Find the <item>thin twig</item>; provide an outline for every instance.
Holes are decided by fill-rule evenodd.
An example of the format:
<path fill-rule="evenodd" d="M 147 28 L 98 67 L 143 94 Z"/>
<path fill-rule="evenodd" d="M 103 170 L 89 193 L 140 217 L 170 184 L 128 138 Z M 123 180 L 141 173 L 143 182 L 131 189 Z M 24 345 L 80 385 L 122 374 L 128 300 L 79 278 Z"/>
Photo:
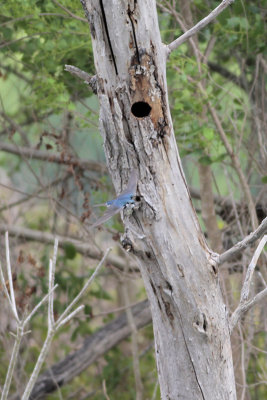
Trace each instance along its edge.
<path fill-rule="evenodd" d="M 35 19 L 41 16 L 55 16 L 65 18 L 69 18 L 69 17 L 63 14 L 57 13 L 51 13 L 47 12 L 49 13 L 40 13 L 36 15 L 34 14 L 24 15 L 26 16 L 10 19 L 0 24 L 0 28 L 12 23 L 17 23 L 15 22 L 23 21 L 29 19 Z M 30 80 L 29 81 L 30 83 Z"/>
<path fill-rule="evenodd" d="M 130 304 L 129 294 L 126 280 L 122 284 L 122 292 L 126 308 L 126 312 L 127 320 L 131 330 L 131 346 L 133 361 L 133 368 L 135 381 L 136 395 L 136 400 L 141 400 L 143 396 L 143 386 L 141 377 L 138 350 L 138 331 L 135 323 L 134 318 Z"/>
<path fill-rule="evenodd" d="M 230 331 L 231 333 L 238 321 L 241 317 L 244 314 L 248 311 L 254 306 L 262 301 L 267 295 L 267 288 L 266 288 L 257 294 L 250 300 L 243 304 L 238 306 L 236 310 L 233 313 L 231 317 L 230 326 Z"/>
<path fill-rule="evenodd" d="M 247 247 L 252 245 L 267 232 L 267 216 L 261 223 L 257 229 L 241 241 L 236 244 L 231 248 L 223 253 L 218 257 L 218 265 L 220 265 L 227 261 L 231 260 L 233 258 L 237 255 L 241 253 Z"/>
<path fill-rule="evenodd" d="M 17 311 L 15 297 L 13 285 L 13 280 L 12 276 L 10 258 L 9 249 L 9 245 L 8 232 L 6 232 L 5 235 L 6 256 L 7 271 L 9 283 L 10 296 L 13 312 L 15 316 L 17 321 L 19 321 L 19 319 Z"/>
<path fill-rule="evenodd" d="M 242 288 L 241 295 L 241 301 L 243 302 L 247 301 L 249 294 L 250 287 L 253 274 L 259 257 L 267 241 L 267 235 L 264 235 L 264 236 L 261 240 L 254 254 L 250 263 L 247 271 L 245 280 Z"/>
<path fill-rule="evenodd" d="M 85 306 L 83 305 L 80 306 L 76 308 L 78 309 L 76 309 L 72 312 L 58 324 L 58 328 L 59 328 L 68 322 L 77 314 L 82 310 L 83 310 Z"/>
<path fill-rule="evenodd" d="M 8 395 L 14 371 L 14 369 L 18 359 L 18 355 L 21 341 L 24 333 L 22 328 L 21 323 L 17 322 L 17 333 L 15 336 L 15 341 L 12 352 L 11 358 L 9 364 L 5 382 L 2 393 L 1 398 L 1 400 L 6 400 L 8 397 Z"/>
<path fill-rule="evenodd" d="M 110 398 L 107 393 L 106 385 L 106 381 L 104 380 L 103 379 L 102 385 L 103 389 L 103 393 L 106 399 L 106 400 L 110 400 Z"/>
<path fill-rule="evenodd" d="M 88 20 L 84 18 L 80 17 L 73 13 L 68 9 L 62 5 L 62 4 L 55 0 L 52 1 L 62 9 L 69 15 L 73 18 L 82 22 L 87 22 L 88 24 Z"/>
<path fill-rule="evenodd" d="M 9 235 L 32 241 L 39 242 L 43 244 L 53 244 L 54 242 L 55 235 L 48 232 L 42 232 L 37 230 L 33 230 L 28 228 L 14 226 L 0 223 L 0 232 L 4 232 L 9 231 Z M 78 253 L 90 258 L 100 260 L 102 257 L 102 252 L 95 246 L 91 244 L 87 241 L 84 241 L 70 237 L 57 235 L 59 242 L 59 247 L 64 249 L 67 243 L 69 243 L 73 245 Z M 107 262 L 121 270 L 124 270 L 125 266 L 125 259 L 122 257 L 114 254 L 110 254 L 107 259 Z M 130 266 L 133 271 L 137 270 L 136 263 L 133 261 L 131 261 Z"/>
<path fill-rule="evenodd" d="M 23 325 L 25 326 L 30 320 L 33 316 L 38 310 L 45 302 L 53 291 L 58 287 L 58 284 L 56 284 L 43 298 L 34 308 L 26 318 L 24 321 Z"/>
<path fill-rule="evenodd" d="M 0 186 L 7 188 L 7 189 L 21 194 L 26 196 L 12 203 L 9 203 L 4 206 L 0 208 L 0 213 L 6 210 L 6 209 L 10 210 L 10 209 L 30 200 L 33 198 L 47 199 L 51 197 L 47 196 L 40 196 L 40 193 L 45 192 L 46 192 L 54 186 L 58 185 L 59 183 L 63 183 L 68 179 L 69 179 L 71 175 L 68 172 L 65 176 L 58 178 L 44 186 L 32 193 L 27 193 L 20 190 L 14 187 L 11 187 L 0 182 Z"/>
<path fill-rule="evenodd" d="M 29 380 L 27 384 L 21 400 L 28 400 L 34 385 L 37 379 L 40 372 L 42 366 L 44 362 L 50 348 L 50 347 L 55 333 L 56 332 L 52 329 L 48 331 L 47 336 L 43 345 L 37 361 L 35 365 L 34 369 Z"/>
<path fill-rule="evenodd" d="M 7 288 L 6 283 L 3 272 L 1 262 L 0 265 L 0 277 L 2 286 L 4 290 L 5 294 L 10 306 L 10 308 L 16 320 L 17 317 L 15 313 L 14 312 L 14 311 L 9 293 Z"/>
<path fill-rule="evenodd" d="M 9 248 L 8 231 L 5 235 L 6 255 L 7 268 L 9 283 L 9 287 L 10 295 L 9 295 L 5 281 L 3 271 L 0 263 L 0 276 L 2 285 L 12 311 L 16 320 L 17 328 L 17 333 L 15 334 L 11 333 L 15 340 L 9 365 L 6 377 L 4 386 L 1 397 L 1 400 L 5 400 L 7 399 L 14 371 L 15 366 L 17 362 L 21 341 L 24 335 L 26 335 L 30 331 L 25 332 L 25 327 L 26 325 L 35 313 L 46 300 L 49 296 L 51 297 L 56 286 L 52 288 L 48 295 L 45 296 L 37 305 L 28 316 L 21 320 L 18 317 L 15 298 L 13 285 L 12 278 L 12 273 L 10 259 Z"/>
<path fill-rule="evenodd" d="M 104 262 L 107 256 L 111 249 L 107 249 L 102 259 L 99 263 L 91 277 L 88 280 L 80 292 L 66 309 L 56 322 L 54 320 L 53 309 L 54 295 L 53 291 L 55 272 L 56 259 L 58 247 L 58 239 L 55 240 L 53 257 L 50 261 L 49 266 L 49 285 L 48 308 L 48 330 L 46 338 L 30 378 L 23 393 L 22 400 L 28 400 L 39 375 L 42 366 L 46 358 L 51 346 L 51 344 L 55 334 L 62 325 L 68 322 L 72 318 L 80 311 L 85 307 L 82 305 L 72 312 L 70 312 L 71 308 L 77 303 L 93 281 Z"/>
<path fill-rule="evenodd" d="M 255 206 L 250 190 L 247 180 L 243 171 L 241 167 L 240 161 L 232 147 L 227 137 L 226 133 L 224 129 L 221 121 L 216 111 L 211 102 L 208 98 L 207 93 L 200 80 L 197 85 L 204 98 L 218 132 L 220 137 L 231 160 L 233 166 L 239 178 L 241 186 L 243 190 L 247 203 L 250 217 L 253 230 L 256 230 L 258 226 L 258 222 L 257 215 L 255 210 Z"/>
<path fill-rule="evenodd" d="M 243 286 L 241 291 L 240 302 L 238 306 L 232 315 L 230 322 L 230 331 L 232 331 L 235 326 L 242 315 L 246 312 L 252 307 L 263 299 L 267 294 L 267 288 L 266 288 L 256 295 L 250 300 L 248 300 L 249 293 L 253 275 L 258 259 L 267 241 L 267 234 L 261 240 L 256 250 L 248 267 L 246 275 Z"/>
<path fill-rule="evenodd" d="M 193 27 L 186 32 L 167 46 L 168 52 L 169 55 L 173 50 L 177 49 L 181 44 L 182 44 L 215 19 L 221 12 L 231 4 L 235 1 L 233 0 L 223 0 L 220 5 L 215 8 L 209 15 L 204 18 Z"/>
<path fill-rule="evenodd" d="M 74 306 L 80 299 L 84 294 L 92 282 L 95 278 L 103 264 L 108 255 L 111 250 L 111 248 L 108 248 L 105 253 L 103 257 L 97 266 L 95 270 L 89 279 L 85 284 L 81 291 L 79 293 L 69 305 L 58 319 L 56 323 L 54 324 L 57 326 L 61 324 L 61 323 L 64 319 L 68 315 L 70 311 Z"/>
<path fill-rule="evenodd" d="M 54 274 L 53 273 L 53 262 L 50 258 L 49 265 L 49 286 L 48 284 L 50 294 L 48 297 L 48 330 L 49 332 L 52 328 L 54 324 L 53 305 L 54 301 L 54 297 L 51 292 L 51 287 L 52 289 L 54 281 L 53 278 Z"/>
<path fill-rule="evenodd" d="M 241 373 L 243 382 L 242 386 L 242 392 L 240 400 L 244 400 L 244 398 L 246 391 L 246 380 L 245 363 L 245 359 L 244 361 L 245 356 L 244 339 L 242 331 L 240 324 L 239 323 L 238 329 L 239 327 L 239 331 L 241 346 Z"/>
<path fill-rule="evenodd" d="M 25 157 L 31 159 L 37 159 L 42 161 L 55 163 L 75 166 L 88 170 L 102 173 L 106 171 L 106 167 L 100 163 L 92 161 L 82 160 L 73 157 L 69 154 L 59 153 L 61 154 L 55 153 L 51 153 L 47 151 L 39 150 L 33 148 L 18 146 L 10 143 L 0 142 L 0 150 L 16 155 Z"/>
<path fill-rule="evenodd" d="M 53 257 L 51 261 L 51 271 L 50 273 L 51 277 L 51 281 L 49 278 L 49 291 L 51 291 L 51 295 L 48 297 L 52 299 L 50 306 L 51 306 L 51 321 L 54 326 L 54 311 L 53 306 L 54 302 L 53 299 L 54 293 L 52 293 L 52 288 L 54 287 L 55 277 L 56 260 L 58 248 L 58 240 L 57 238 L 55 239 L 54 248 Z"/>

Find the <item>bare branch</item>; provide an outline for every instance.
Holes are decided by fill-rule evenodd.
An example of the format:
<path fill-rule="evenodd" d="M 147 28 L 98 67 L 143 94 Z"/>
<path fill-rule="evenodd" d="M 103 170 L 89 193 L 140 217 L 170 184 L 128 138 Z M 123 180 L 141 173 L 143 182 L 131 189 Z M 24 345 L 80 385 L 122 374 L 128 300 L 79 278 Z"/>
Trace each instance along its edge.
<path fill-rule="evenodd" d="M 12 302 L 10 297 L 8 291 L 6 283 L 3 272 L 1 262 L 0 265 L 0 278 L 3 290 L 4 290 L 5 294 L 10 306 L 10 310 L 11 309 L 13 314 L 16 320 L 16 314 L 14 312 Z"/>
<path fill-rule="evenodd" d="M 15 335 L 15 342 L 13 348 L 12 353 L 7 372 L 4 386 L 2 391 L 1 400 L 6 400 L 8 397 L 9 390 L 13 375 L 15 366 L 17 362 L 19 351 L 20 345 L 23 335 L 23 331 L 21 328 L 20 324 L 18 322 L 17 327 L 17 335 Z"/>
<path fill-rule="evenodd" d="M 55 332 L 53 329 L 48 329 L 48 331 L 46 339 L 43 345 L 37 361 L 34 367 L 33 371 L 29 380 L 27 384 L 24 392 L 22 396 L 21 400 L 28 400 L 35 383 L 39 375 L 40 371 L 41 368 L 44 362 L 50 348 Z"/>
<path fill-rule="evenodd" d="M 106 167 L 98 162 L 77 159 L 68 154 L 52 154 L 46 151 L 39 150 L 31 148 L 18 146 L 12 144 L 1 142 L 0 145 L 0 150 L 13 154 L 26 157 L 32 159 L 38 159 L 38 160 L 51 162 L 59 164 L 64 164 L 68 165 L 77 166 L 83 169 L 102 173 L 106 171 Z"/>
<path fill-rule="evenodd" d="M 266 288 L 260 292 L 256 295 L 250 300 L 244 303 L 245 304 L 240 304 L 237 308 L 233 313 L 231 317 L 230 327 L 230 331 L 231 333 L 238 321 L 242 316 L 245 313 L 251 308 L 263 300 L 267 295 L 267 288 Z"/>
<path fill-rule="evenodd" d="M 4 278 L 3 272 L 0 263 L 0 273 L 1 281 L 11 309 L 15 317 L 16 321 L 16 334 L 11 334 L 15 337 L 15 342 L 13 348 L 11 357 L 8 368 L 4 385 L 1 397 L 1 400 L 5 400 L 7 399 L 14 371 L 15 366 L 17 362 L 21 341 L 24 335 L 29 332 L 25 332 L 25 327 L 26 325 L 34 314 L 45 301 L 48 297 L 53 299 L 53 292 L 56 287 L 52 287 L 47 296 L 44 297 L 27 317 L 21 320 L 20 320 L 18 316 L 16 307 L 15 296 L 13 287 L 11 265 L 10 261 L 9 248 L 8 232 L 6 232 L 5 237 L 7 267 L 9 283 L 10 297 L 9 295 Z M 24 400 L 28 399 L 25 396 Z"/>
<path fill-rule="evenodd" d="M 53 16 L 65 18 L 69 18 L 69 17 L 63 14 L 57 13 L 51 13 L 49 12 L 47 13 L 31 14 L 16 18 L 10 19 L 0 24 L 0 27 L 3 27 L 10 24 L 15 23 L 19 21 L 23 21 L 29 19 L 34 19 L 41 16 Z M 30 80 L 29 81 L 30 83 Z"/>
<path fill-rule="evenodd" d="M 211 71 L 216 72 L 222 76 L 235 84 L 240 87 L 244 90 L 248 89 L 247 88 L 246 82 L 244 82 L 244 80 L 242 76 L 240 77 L 236 75 L 222 66 L 221 64 L 217 64 L 213 62 L 208 62 L 208 67 L 209 67 Z"/>
<path fill-rule="evenodd" d="M 67 322 L 77 314 L 80 310 L 84 308 L 83 304 L 77 308 L 77 309 L 70 313 L 71 308 L 77 303 L 92 282 L 96 276 L 99 270 L 103 264 L 108 254 L 111 249 L 109 248 L 95 270 L 91 277 L 87 281 L 83 288 L 71 303 L 65 310 L 58 320 L 55 323 L 54 318 L 53 304 L 54 302 L 54 292 L 53 292 L 55 273 L 56 260 L 58 245 L 58 239 L 55 239 L 54 248 L 54 252 L 53 257 L 50 261 L 49 266 L 49 285 L 48 308 L 48 330 L 46 338 L 41 350 L 37 361 L 34 367 L 33 371 L 22 396 L 22 400 L 28 400 L 39 375 L 42 366 L 47 356 L 51 346 L 51 344 L 55 334 L 62 325 Z"/>
<path fill-rule="evenodd" d="M 25 319 L 23 323 L 24 327 L 30 321 L 33 316 L 38 310 L 45 302 L 51 294 L 58 286 L 58 284 L 56 284 L 41 300 L 34 308 L 30 313 Z"/>
<path fill-rule="evenodd" d="M 52 234 L 47 232 L 43 232 L 26 228 L 11 226 L 13 225 L 0 224 L 0 232 L 4 232 L 8 231 L 10 236 L 15 236 L 32 241 L 49 244 L 53 244 L 55 236 Z M 102 252 L 96 247 L 87 242 L 84 242 L 80 240 L 65 236 L 61 236 L 57 235 L 59 242 L 59 247 L 64 249 L 66 244 L 70 243 L 74 246 L 77 252 L 86 256 L 90 258 L 100 260 L 102 257 Z M 125 259 L 121 257 L 114 254 L 110 254 L 107 259 L 107 263 L 111 264 L 120 269 L 125 269 Z M 130 269 L 136 269 L 136 265 L 134 262 L 130 262 Z"/>
<path fill-rule="evenodd" d="M 126 312 L 128 323 L 130 327 L 131 331 L 131 346 L 133 361 L 133 367 L 135 382 L 136 396 L 136 400 L 141 400 L 143 397 L 143 387 L 140 369 L 140 366 L 138 350 L 138 331 L 134 319 L 131 307 L 130 307 L 129 291 L 128 282 L 123 282 L 121 279 L 122 287 L 121 288 L 124 301 L 126 307 Z"/>
<path fill-rule="evenodd" d="M 65 71 L 67 71 L 71 73 L 73 75 L 81 79 L 87 84 L 90 86 L 94 94 L 97 94 L 97 76 L 95 75 L 91 76 L 91 75 L 75 66 L 69 65 L 65 65 Z"/>
<path fill-rule="evenodd" d="M 10 209 L 19 205 L 33 198 L 46 199 L 49 197 L 40 195 L 40 193 L 45 192 L 49 189 L 50 189 L 54 186 L 58 185 L 60 183 L 65 183 L 65 181 L 71 176 L 68 172 L 64 177 L 61 176 L 53 181 L 35 191 L 36 192 L 28 193 L 24 192 L 14 187 L 11 187 L 0 182 L 0 186 L 4 187 L 9 190 L 19 193 L 25 196 L 19 200 L 16 201 L 12 203 L 8 202 L 7 204 L 0 208 L 0 213 L 6 210 L 6 209 L 10 210 Z"/>
<path fill-rule="evenodd" d="M 17 322 L 19 322 L 19 319 L 16 306 L 15 295 L 13 285 L 13 279 L 12 275 L 10 259 L 9 246 L 8 231 L 6 231 L 5 236 L 6 257 L 6 264 L 8 276 L 9 283 L 10 297 L 13 312 L 16 318 Z"/>
<path fill-rule="evenodd" d="M 267 217 L 266 217 L 255 231 L 253 232 L 244 239 L 236 244 L 231 248 L 220 255 L 218 259 L 218 265 L 220 265 L 227 261 L 231 260 L 233 258 L 237 255 L 241 253 L 245 248 L 252 245 L 267 232 Z"/>
<path fill-rule="evenodd" d="M 105 253 L 99 264 L 97 266 L 95 270 L 82 289 L 79 293 L 69 305 L 58 319 L 55 325 L 56 327 L 62 325 L 64 320 L 68 315 L 70 311 L 74 306 L 80 299 L 84 294 L 95 278 L 106 259 L 108 255 L 112 248 L 108 248 Z"/>
<path fill-rule="evenodd" d="M 226 133 L 224 129 L 221 121 L 216 111 L 211 102 L 208 98 L 207 93 L 200 80 L 197 84 L 207 103 L 207 105 L 221 139 L 230 158 L 231 158 L 232 164 L 238 175 L 244 194 L 246 198 L 252 226 L 252 229 L 256 230 L 258 226 L 258 220 L 253 199 L 250 190 L 247 180 L 241 166 L 240 161 L 232 147 L 227 137 Z"/>
<path fill-rule="evenodd" d="M 232 331 L 235 326 L 242 315 L 246 312 L 253 306 L 262 300 L 267 294 L 267 288 L 266 288 L 255 296 L 254 298 L 248 301 L 249 292 L 254 271 L 259 257 L 267 241 L 267 235 L 264 235 L 259 244 L 256 250 L 248 267 L 244 283 L 241 292 L 240 302 L 238 306 L 232 315 L 230 322 L 230 331 Z"/>
<path fill-rule="evenodd" d="M 204 18 L 193 27 L 186 32 L 167 46 L 168 50 L 168 54 L 169 54 L 174 50 L 176 49 L 182 44 L 198 32 L 212 21 L 225 9 L 231 4 L 235 1 L 233 0 L 223 0 L 220 5 L 213 10 L 208 16 Z"/>
<path fill-rule="evenodd" d="M 69 15 L 73 18 L 82 22 L 84 22 L 88 23 L 87 19 L 80 17 L 73 13 L 68 9 L 62 5 L 62 4 L 55 0 L 52 1 L 62 9 Z"/>
<path fill-rule="evenodd" d="M 31 393 L 31 398 L 37 399 L 43 399 L 47 394 L 57 390 L 58 386 L 63 386 L 69 382 L 96 361 L 100 357 L 120 342 L 128 337 L 131 333 L 131 328 L 128 323 L 126 314 L 125 312 L 113 321 L 108 323 L 99 330 L 88 337 L 84 342 L 80 349 L 70 354 L 64 359 L 57 363 L 40 375 Z M 131 307 L 136 327 L 139 329 L 147 325 L 151 322 L 151 315 L 149 305 L 147 299 Z M 20 396 L 14 396 L 11 400 L 19 400 Z"/>
<path fill-rule="evenodd" d="M 11 127 L 20 133 L 22 139 L 24 144 L 28 146 L 30 146 L 30 143 L 27 136 L 26 132 L 22 129 L 20 124 L 18 124 L 11 118 L 5 113 L 1 111 L 0 114 L 0 115 L 4 120 L 8 122 Z M 1 146 L 0 148 L 1 150 Z"/>
<path fill-rule="evenodd" d="M 67 323 L 77 314 L 82 310 L 83 310 L 85 306 L 84 305 L 80 305 L 82 306 L 77 307 L 74 311 L 67 315 L 67 317 L 66 317 L 59 323 L 57 327 L 59 328 Z"/>
<path fill-rule="evenodd" d="M 250 287 L 252 279 L 253 274 L 259 257 L 267 241 L 267 235 L 264 235 L 264 236 L 261 240 L 254 254 L 247 270 L 246 277 L 242 288 L 241 295 L 241 301 L 242 303 L 246 301 L 247 301 L 249 295 Z"/>

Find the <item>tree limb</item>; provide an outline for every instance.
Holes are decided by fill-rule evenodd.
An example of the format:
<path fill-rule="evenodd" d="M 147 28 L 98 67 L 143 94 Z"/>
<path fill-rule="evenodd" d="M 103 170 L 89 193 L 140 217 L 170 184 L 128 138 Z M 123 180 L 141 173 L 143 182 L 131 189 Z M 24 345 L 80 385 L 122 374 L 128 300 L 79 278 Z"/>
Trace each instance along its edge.
<path fill-rule="evenodd" d="M 210 70 L 219 74 L 223 77 L 234 83 L 241 88 L 246 91 L 247 90 L 247 86 L 243 79 L 228 70 L 221 65 L 213 62 L 208 62 L 208 66 L 210 69 Z"/>
<path fill-rule="evenodd" d="M 55 0 L 52 1 L 56 4 L 56 5 L 62 9 L 69 15 L 73 18 L 82 22 L 84 22 L 88 23 L 87 19 L 80 17 L 73 13 L 67 8 L 62 5 L 62 4 Z"/>
<path fill-rule="evenodd" d="M 232 315 L 231 318 L 230 327 L 230 331 L 231 333 L 239 320 L 242 316 L 244 314 L 251 308 L 255 305 L 257 304 L 264 299 L 267 295 L 267 288 L 266 288 L 260 292 L 256 295 L 250 300 L 244 303 L 239 305 Z"/>
<path fill-rule="evenodd" d="M 0 145 L 0 150 L 13 154 L 26 157 L 27 158 L 37 159 L 43 161 L 53 162 L 53 163 L 77 166 L 83 169 L 103 173 L 106 171 L 106 167 L 100 163 L 92 161 L 82 160 L 72 157 L 71 155 L 62 153 L 58 154 L 52 154 L 47 151 L 40 150 L 19 146 L 14 145 L 9 143 L 1 142 Z"/>
<path fill-rule="evenodd" d="M 248 267 L 246 275 L 241 292 L 240 301 L 238 306 L 232 315 L 230 322 L 230 331 L 232 331 L 235 326 L 242 315 L 246 312 L 253 306 L 264 298 L 267 294 L 267 288 L 266 288 L 255 296 L 253 299 L 249 300 L 248 299 L 251 284 L 254 271 L 259 257 L 267 241 L 267 235 L 264 235 L 259 244 L 256 250 Z"/>
<path fill-rule="evenodd" d="M 220 265 L 227 261 L 229 261 L 237 255 L 241 253 L 245 248 L 252 245 L 267 232 L 267 216 L 262 222 L 257 229 L 241 241 L 236 244 L 231 248 L 220 255 L 218 259 L 218 265 Z"/>
<path fill-rule="evenodd" d="M 97 94 L 97 76 L 95 75 L 91 76 L 91 75 L 75 66 L 69 65 L 65 65 L 65 71 L 67 71 L 71 73 L 73 75 L 77 77 L 78 77 L 84 81 L 84 83 L 88 84 L 91 88 L 94 94 Z"/>
<path fill-rule="evenodd" d="M 0 232 L 4 232 L 8 231 L 10 236 L 20 237 L 27 240 L 34 241 L 47 244 L 54 244 L 55 235 L 47 232 L 43 232 L 26 228 L 11 226 L 13 225 L 0 224 Z M 57 235 L 59 241 L 58 246 L 64 249 L 68 243 L 72 244 L 75 248 L 77 252 L 87 257 L 98 260 L 102 258 L 103 254 L 99 249 L 92 245 L 87 242 L 83 242 L 79 240 L 68 237 Z M 125 265 L 125 260 L 121 257 L 114 254 L 110 254 L 107 259 L 107 263 L 111 264 L 120 269 L 124 269 Z M 130 261 L 130 268 L 135 270 L 135 265 Z"/>
<path fill-rule="evenodd" d="M 168 51 L 168 55 L 169 54 L 174 50 L 176 49 L 182 44 L 215 19 L 221 12 L 231 4 L 235 1 L 233 0 L 223 0 L 220 5 L 215 8 L 208 16 L 204 18 L 200 21 L 197 24 L 182 35 L 167 46 Z"/>

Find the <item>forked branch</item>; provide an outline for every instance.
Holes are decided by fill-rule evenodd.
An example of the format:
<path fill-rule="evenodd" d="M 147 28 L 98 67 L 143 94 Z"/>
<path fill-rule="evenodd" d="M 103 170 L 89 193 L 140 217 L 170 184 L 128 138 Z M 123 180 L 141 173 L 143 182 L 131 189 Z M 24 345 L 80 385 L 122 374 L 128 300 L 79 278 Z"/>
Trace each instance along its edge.
<path fill-rule="evenodd" d="M 48 293 L 37 305 L 30 313 L 22 318 L 19 317 L 16 304 L 10 260 L 8 235 L 7 231 L 5 236 L 6 250 L 6 259 L 8 280 L 9 292 L 8 290 L 1 264 L 0 265 L 0 278 L 2 286 L 13 314 L 16 322 L 17 330 L 16 334 L 13 334 L 15 340 L 4 386 L 2 391 L 1 400 L 7 400 L 16 362 L 17 363 L 20 345 L 23 336 L 28 333 L 25 330 L 27 324 L 43 303 L 48 299 L 48 329 L 47 336 L 44 343 L 28 383 L 21 398 L 23 400 L 28 400 L 39 375 L 41 368 L 46 357 L 55 334 L 61 326 L 65 324 L 77 314 L 84 306 L 82 305 L 71 311 L 91 284 L 104 262 L 111 249 L 108 249 L 92 275 L 88 280 L 81 291 L 65 310 L 61 316 L 55 322 L 53 309 L 54 301 L 54 290 L 58 286 L 54 284 L 56 259 L 58 247 L 58 239 L 55 240 L 53 257 L 50 261 L 49 266 L 49 289 Z"/>
<path fill-rule="evenodd" d="M 229 261 L 239 254 L 247 247 L 248 247 L 252 245 L 265 234 L 267 233 L 267 216 L 261 223 L 257 229 L 241 241 L 236 244 L 231 248 L 220 255 L 218 259 L 218 265 L 220 265 L 227 261 Z"/>
<path fill-rule="evenodd" d="M 267 293 L 267 287 L 257 294 L 252 299 L 248 300 L 252 279 L 255 268 L 257 264 L 258 259 L 267 241 L 267 235 L 264 235 L 259 244 L 256 250 L 248 267 L 246 275 L 243 286 L 241 292 L 240 302 L 238 306 L 232 315 L 230 322 L 230 331 L 232 331 L 235 326 L 242 315 L 246 312 L 252 307 L 266 297 Z"/>

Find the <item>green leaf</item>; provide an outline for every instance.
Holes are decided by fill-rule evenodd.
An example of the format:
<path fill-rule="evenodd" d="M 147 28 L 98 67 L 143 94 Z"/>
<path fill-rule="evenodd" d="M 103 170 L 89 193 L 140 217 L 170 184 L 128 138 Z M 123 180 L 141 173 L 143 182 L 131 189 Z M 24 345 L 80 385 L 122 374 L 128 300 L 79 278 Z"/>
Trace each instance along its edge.
<path fill-rule="evenodd" d="M 262 183 L 267 183 L 267 175 L 261 178 Z"/>
<path fill-rule="evenodd" d="M 204 127 L 203 131 L 203 135 L 207 140 L 211 141 L 214 137 L 214 133 L 213 129 L 206 127 Z"/>
<path fill-rule="evenodd" d="M 65 256 L 66 258 L 71 260 L 74 259 L 77 253 L 75 246 L 72 243 L 66 242 L 63 247 L 64 248 Z"/>

